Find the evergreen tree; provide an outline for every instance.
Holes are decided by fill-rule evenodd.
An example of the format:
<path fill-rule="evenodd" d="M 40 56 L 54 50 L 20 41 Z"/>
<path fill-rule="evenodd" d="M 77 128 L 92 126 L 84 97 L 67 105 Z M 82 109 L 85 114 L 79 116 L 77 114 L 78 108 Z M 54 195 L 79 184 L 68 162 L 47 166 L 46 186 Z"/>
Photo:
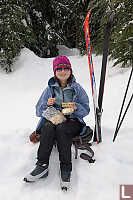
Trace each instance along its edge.
<path fill-rule="evenodd" d="M 31 20 L 31 26 L 35 35 L 36 39 L 36 40 L 34 45 L 28 44 L 27 47 L 32 50 L 36 54 L 40 57 L 50 57 L 57 56 L 58 54 L 58 49 L 56 48 L 56 44 L 57 42 L 55 36 L 53 40 L 53 32 L 51 24 L 52 22 L 54 12 L 52 10 L 51 1 L 35 0 L 31 0 L 31 3 L 27 2 L 26 8 L 28 13 L 29 13 Z"/>
<path fill-rule="evenodd" d="M 133 4 L 132 0 L 127 0 L 129 1 L 123 0 L 114 0 L 112 1 L 115 6 L 115 23 L 113 28 L 112 39 L 112 44 L 110 53 L 113 58 L 116 59 L 115 65 L 121 63 L 122 67 L 130 66 L 131 62 L 132 59 L 133 61 Z"/>
<path fill-rule="evenodd" d="M 55 11 L 55 17 L 56 15 L 54 22 L 54 28 L 60 37 L 61 38 L 60 43 L 72 48 L 76 47 L 77 48 L 83 49 L 83 46 L 85 46 L 84 33 L 84 22 L 85 16 L 87 12 L 87 7 L 86 5 L 88 1 L 66 0 L 53 0 L 52 6 Z"/>
<path fill-rule="evenodd" d="M 12 65 L 14 61 L 19 54 L 21 50 L 24 46 L 26 42 L 34 43 L 34 35 L 31 28 L 27 25 L 28 20 L 29 22 L 29 17 L 26 12 L 23 5 L 23 1 L 21 0 L 0 0 L 1 7 L 0 8 L 0 20 L 1 24 L 0 29 L 0 44 L 1 48 L 0 55 L 0 64 L 2 68 L 6 70 L 6 72 L 11 72 L 12 70 Z"/>
<path fill-rule="evenodd" d="M 92 8 L 91 23 L 90 22 L 91 30 L 91 37 L 93 44 L 93 51 L 97 54 L 101 54 L 103 50 L 103 46 L 104 34 L 105 25 L 111 14 L 113 13 L 114 17 L 113 25 L 112 30 L 110 46 L 110 51 L 109 53 L 111 58 L 115 59 L 115 61 L 114 65 L 120 64 L 123 67 L 128 66 L 129 63 L 130 65 L 131 60 L 133 57 L 133 36 L 132 38 L 133 32 L 133 5 L 131 0 L 128 1 L 124 0 L 103 0 L 95 1 L 97 0 L 92 0 L 90 4 L 89 5 L 89 9 Z"/>
<path fill-rule="evenodd" d="M 85 45 L 84 34 L 84 20 L 85 18 L 88 1 L 84 0 L 86 1 L 80 0 L 81 1 L 73 0 L 50 0 L 49 2 L 41 0 L 33 0 L 33 3 L 34 7 L 30 7 L 30 14 L 32 22 L 34 32 L 37 38 L 37 42 L 34 53 L 37 49 L 42 52 L 41 54 L 45 57 L 47 57 L 44 52 L 45 48 L 46 50 L 46 54 L 48 49 L 50 52 L 55 50 L 55 52 L 50 53 L 50 56 L 56 56 L 57 52 L 57 47 L 56 49 L 57 44 L 63 44 L 71 48 L 75 47 L 79 48 L 84 49 Z M 39 17 L 38 13 L 42 13 Z M 40 53 L 39 51 L 38 55 L 41 56 Z"/>

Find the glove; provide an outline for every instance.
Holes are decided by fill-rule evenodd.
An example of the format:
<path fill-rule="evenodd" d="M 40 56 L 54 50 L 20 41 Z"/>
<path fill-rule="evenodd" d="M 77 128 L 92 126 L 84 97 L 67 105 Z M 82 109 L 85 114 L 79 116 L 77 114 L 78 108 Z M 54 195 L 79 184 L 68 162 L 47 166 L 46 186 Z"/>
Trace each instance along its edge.
<path fill-rule="evenodd" d="M 31 142 L 34 143 L 38 143 L 40 140 L 40 134 L 37 134 L 35 130 L 29 137 Z"/>

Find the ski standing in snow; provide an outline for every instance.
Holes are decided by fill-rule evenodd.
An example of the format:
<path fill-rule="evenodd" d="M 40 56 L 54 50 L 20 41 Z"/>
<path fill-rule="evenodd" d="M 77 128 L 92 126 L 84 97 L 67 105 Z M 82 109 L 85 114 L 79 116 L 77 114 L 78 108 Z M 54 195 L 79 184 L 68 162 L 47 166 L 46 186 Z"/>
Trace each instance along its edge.
<path fill-rule="evenodd" d="M 94 141 L 94 142 L 97 141 L 97 144 L 101 142 L 102 142 L 101 127 L 101 118 L 103 109 L 102 108 L 103 97 L 105 81 L 106 70 L 107 62 L 107 58 L 109 49 L 109 45 L 111 29 L 113 20 L 113 12 L 112 14 L 107 22 L 105 29 L 104 46 L 103 51 L 103 55 L 101 72 L 100 81 L 99 92 L 98 96 L 97 93 L 96 84 L 94 72 L 93 61 L 92 57 L 91 46 L 89 30 L 89 23 L 91 12 L 91 10 L 89 10 L 85 20 L 85 33 L 86 45 L 88 57 L 89 66 L 91 82 L 92 92 L 93 102 L 94 106 L 95 122 Z"/>

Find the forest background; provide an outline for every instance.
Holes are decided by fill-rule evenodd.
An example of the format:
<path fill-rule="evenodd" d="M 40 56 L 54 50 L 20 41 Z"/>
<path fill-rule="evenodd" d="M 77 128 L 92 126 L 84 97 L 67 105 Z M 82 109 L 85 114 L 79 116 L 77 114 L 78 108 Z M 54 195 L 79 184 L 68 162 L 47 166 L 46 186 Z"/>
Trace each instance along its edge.
<path fill-rule="evenodd" d="M 109 57 L 115 59 L 114 65 L 119 65 L 123 67 L 127 67 L 131 66 L 133 57 L 133 5 L 132 0 L 67 0 L 51 0 L 47 1 L 41 0 L 29 0 L 25 1 L 21 0 L 0 0 L 0 67 L 7 72 L 12 72 L 12 66 L 20 54 L 21 50 L 25 47 L 31 50 L 38 56 L 42 58 L 48 58 L 57 56 L 59 53 L 58 45 L 64 45 L 70 48 L 76 48 L 80 50 L 81 55 L 86 54 L 86 50 L 84 28 L 85 18 L 89 9 L 92 9 L 90 21 L 90 33 L 93 53 L 98 55 L 103 53 L 103 45 L 105 26 L 111 15 L 113 16 L 113 22 L 111 34 Z"/>

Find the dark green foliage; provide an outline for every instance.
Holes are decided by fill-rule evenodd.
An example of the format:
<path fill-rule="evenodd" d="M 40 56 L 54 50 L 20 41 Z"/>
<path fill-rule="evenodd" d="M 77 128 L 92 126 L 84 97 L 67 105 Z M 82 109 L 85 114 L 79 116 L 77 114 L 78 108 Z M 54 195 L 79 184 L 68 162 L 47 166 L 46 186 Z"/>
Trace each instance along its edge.
<path fill-rule="evenodd" d="M 87 7 L 90 0 L 52 0 L 48 1 L 40 0 L 30 0 L 26 1 L 20 0 L 0 0 L 1 7 L 0 10 L 0 19 L 1 23 L 0 30 L 0 59 L 1 59 L 0 63 L 1 67 L 5 69 L 8 72 L 12 71 L 11 67 L 23 47 L 26 47 L 33 51 L 35 54 L 41 57 L 54 57 L 58 55 L 57 44 L 62 44 L 67 46 L 71 48 L 79 48 L 83 54 L 85 49 L 86 51 L 84 36 L 84 23 L 85 17 L 87 13 Z"/>
<path fill-rule="evenodd" d="M 27 25 L 26 21 L 28 21 L 28 16 L 23 6 L 22 5 L 22 1 L 20 0 L 0 0 L 1 7 L 0 10 L 0 19 L 1 23 L 0 30 L 0 44 L 1 48 L 0 55 L 0 64 L 2 68 L 6 70 L 6 72 L 11 72 L 12 70 L 12 68 L 11 67 L 15 59 L 19 54 L 21 50 L 24 46 L 26 42 L 34 43 L 34 35 L 31 28 Z"/>
<path fill-rule="evenodd" d="M 125 0 L 103 0 L 95 1 L 97 0 L 92 0 L 90 4 L 89 3 L 89 8 L 92 8 L 91 23 L 90 22 L 91 30 L 91 37 L 93 44 L 93 51 L 97 54 L 102 54 L 103 49 L 103 45 L 104 35 L 105 25 L 111 14 L 113 13 L 114 17 L 113 25 L 112 29 L 110 45 L 110 51 L 109 53 L 111 58 L 115 59 L 115 61 L 114 65 L 120 64 L 123 67 L 130 65 L 130 63 L 133 58 L 133 5 L 132 0 L 127 1 Z"/>
<path fill-rule="evenodd" d="M 129 65 L 130 67 L 131 62 L 133 59 L 133 3 L 131 0 L 127 1 L 123 0 L 119 1 L 119 0 L 118 1 L 114 1 L 115 4 L 117 4 L 117 9 L 115 9 L 116 15 L 115 13 L 115 18 L 116 18 L 112 34 L 112 41 L 111 52 L 111 56 L 115 59 L 116 59 L 115 65 L 121 63 L 122 67 L 128 66 Z"/>
<path fill-rule="evenodd" d="M 110 49 L 109 55 L 116 60 L 115 65 L 120 63 L 123 67 L 129 65 L 133 57 L 133 5 L 132 0 L 78 0 L 52 0 L 48 1 L 40 0 L 30 0 L 26 1 L 20 0 L 0 0 L 0 24 L 1 22 L 0 31 L 0 66 L 8 72 L 12 71 L 11 67 L 23 47 L 27 47 L 40 57 L 54 57 L 58 55 L 57 45 L 60 44 L 66 45 L 67 47 L 80 49 L 82 55 L 85 53 L 86 49 L 84 33 L 84 23 L 86 15 L 89 9 L 92 9 L 90 24 L 90 34 L 93 48 L 92 49 L 95 54 L 102 54 L 103 50 L 104 31 L 107 21 L 113 11 L 114 15 L 114 18 L 111 36 Z"/>
<path fill-rule="evenodd" d="M 56 56 L 58 52 L 56 48 L 57 44 L 63 44 L 71 48 L 77 47 L 82 49 L 85 48 L 84 35 L 84 21 L 86 13 L 87 5 L 88 1 L 66 0 L 50 0 L 49 2 L 36 0 L 33 5 L 34 5 L 34 10 L 35 8 L 37 14 L 33 15 L 33 8 L 30 9 L 30 14 L 32 22 L 33 28 L 37 38 L 37 42 L 35 48 L 34 46 L 34 51 L 39 50 L 38 55 L 44 57 L 52 56 Z M 37 12 L 41 12 L 41 15 L 38 19 L 38 15 Z M 49 52 L 50 50 L 50 55 L 47 55 L 48 50 Z M 41 26 L 39 25 L 38 20 L 40 21 Z M 34 23 L 35 17 L 36 19 L 36 23 Z M 51 52 L 51 51 L 55 50 L 55 52 Z"/>
<path fill-rule="evenodd" d="M 58 55 L 58 51 L 55 44 L 57 44 L 57 37 L 54 37 L 54 31 L 52 28 L 52 21 L 54 18 L 53 12 L 52 9 L 51 2 L 39 0 L 30 0 L 32 1 L 29 5 L 27 2 L 26 9 L 30 16 L 31 22 L 31 26 L 35 36 L 36 40 L 34 45 L 30 44 L 30 43 L 25 45 L 25 46 L 33 51 L 34 51 L 34 53 L 41 57 L 50 57 Z"/>

